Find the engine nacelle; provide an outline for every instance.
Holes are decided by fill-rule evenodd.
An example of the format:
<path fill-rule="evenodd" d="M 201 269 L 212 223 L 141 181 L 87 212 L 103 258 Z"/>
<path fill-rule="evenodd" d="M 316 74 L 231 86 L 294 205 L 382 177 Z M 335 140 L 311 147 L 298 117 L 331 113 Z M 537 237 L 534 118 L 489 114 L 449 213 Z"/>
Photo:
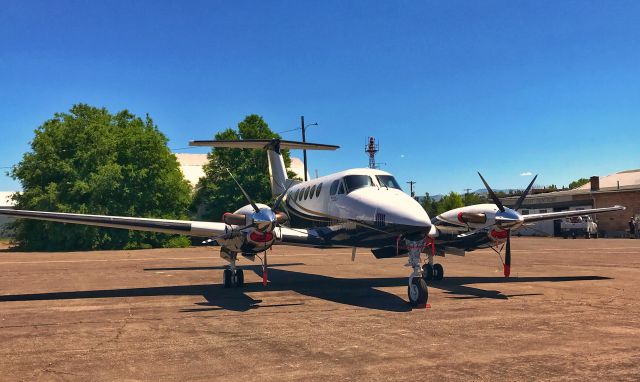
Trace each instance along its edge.
<path fill-rule="evenodd" d="M 217 242 L 223 247 L 232 252 L 248 254 L 255 254 L 266 251 L 272 246 L 275 241 L 276 237 L 273 232 L 261 232 L 256 229 L 251 228 L 240 231 L 232 231 L 228 237 L 217 239 Z"/>

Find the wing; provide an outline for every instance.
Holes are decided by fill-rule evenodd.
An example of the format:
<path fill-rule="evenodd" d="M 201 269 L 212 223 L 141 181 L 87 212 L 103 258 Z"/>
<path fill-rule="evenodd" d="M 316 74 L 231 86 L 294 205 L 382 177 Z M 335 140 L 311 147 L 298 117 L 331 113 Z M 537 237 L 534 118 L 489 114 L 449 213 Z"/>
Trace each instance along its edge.
<path fill-rule="evenodd" d="M 575 216 L 588 215 L 601 213 L 614 211 L 625 210 L 626 207 L 618 205 L 612 207 L 589 209 L 584 210 L 566 211 L 546 213 L 535 214 L 525 215 L 523 217 L 525 223 L 532 222 L 547 220 L 551 220 Z"/>
<path fill-rule="evenodd" d="M 193 140 L 189 142 L 189 146 L 200 146 L 226 148 L 246 148 L 261 149 L 266 148 L 275 142 L 271 139 L 246 139 L 244 140 Z M 318 150 L 335 150 L 339 148 L 339 146 L 323 144 L 312 143 L 282 140 L 278 140 L 281 149 L 295 149 Z"/>
<path fill-rule="evenodd" d="M 207 237 L 225 234 L 229 228 L 225 223 L 177 220 L 156 219 L 131 217 L 80 214 L 36 211 L 5 209 L 0 209 L 0 215 L 4 215 L 19 218 L 23 218 L 77 224 L 145 231 L 174 234 L 178 234 Z"/>

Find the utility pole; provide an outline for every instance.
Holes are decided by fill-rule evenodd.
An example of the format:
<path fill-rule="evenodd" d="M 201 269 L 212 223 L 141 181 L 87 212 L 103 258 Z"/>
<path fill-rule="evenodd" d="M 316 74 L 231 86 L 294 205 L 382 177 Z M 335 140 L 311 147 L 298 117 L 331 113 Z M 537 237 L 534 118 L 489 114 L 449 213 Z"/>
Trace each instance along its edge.
<path fill-rule="evenodd" d="M 303 153 L 304 181 L 307 181 L 307 154 L 306 149 L 303 149 Z M 304 116 L 301 116 L 301 121 L 302 139 L 302 143 L 306 142 Z"/>
<path fill-rule="evenodd" d="M 410 193 L 412 198 L 415 198 L 414 187 L 413 187 L 416 182 L 414 181 L 409 181 L 407 182 L 410 186 Z"/>
<path fill-rule="evenodd" d="M 304 116 L 301 116 L 302 143 L 303 142 L 307 143 L 306 142 L 306 127 L 313 126 L 318 126 L 317 122 L 306 125 L 305 124 L 304 120 Z M 308 180 L 307 171 L 307 154 L 306 149 L 303 149 L 303 154 L 304 176 L 304 180 L 306 181 Z"/>
<path fill-rule="evenodd" d="M 465 193 L 465 194 L 469 194 L 471 190 L 470 188 L 466 188 L 464 189 Z"/>

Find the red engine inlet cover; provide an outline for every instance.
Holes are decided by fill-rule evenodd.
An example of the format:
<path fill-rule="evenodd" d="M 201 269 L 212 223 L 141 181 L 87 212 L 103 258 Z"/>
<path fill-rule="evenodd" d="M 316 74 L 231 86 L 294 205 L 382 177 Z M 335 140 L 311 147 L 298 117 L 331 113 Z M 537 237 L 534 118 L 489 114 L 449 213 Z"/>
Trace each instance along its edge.
<path fill-rule="evenodd" d="M 492 230 L 490 233 L 491 237 L 497 240 L 507 239 L 508 233 L 506 230 L 496 231 L 498 230 Z"/>
<path fill-rule="evenodd" d="M 252 231 L 250 235 L 250 239 L 255 242 L 263 242 L 261 243 L 269 242 L 273 240 L 273 234 L 270 232 L 263 234 L 258 231 Z"/>

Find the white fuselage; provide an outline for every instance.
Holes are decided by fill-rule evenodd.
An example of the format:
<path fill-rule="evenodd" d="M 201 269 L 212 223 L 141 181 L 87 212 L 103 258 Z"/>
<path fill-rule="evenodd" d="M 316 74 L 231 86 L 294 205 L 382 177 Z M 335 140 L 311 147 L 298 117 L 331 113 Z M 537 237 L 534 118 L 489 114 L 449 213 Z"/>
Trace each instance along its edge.
<path fill-rule="evenodd" d="M 361 168 L 363 169 L 351 169 L 297 184 L 291 187 L 284 199 L 285 206 L 293 227 L 306 227 L 346 225 L 352 224 L 351 230 L 364 229 L 374 236 L 383 233 L 396 233 L 399 229 L 407 233 L 420 233 L 427 234 L 431 225 L 429 217 L 420 204 L 401 190 L 391 174 L 375 169 Z"/>

